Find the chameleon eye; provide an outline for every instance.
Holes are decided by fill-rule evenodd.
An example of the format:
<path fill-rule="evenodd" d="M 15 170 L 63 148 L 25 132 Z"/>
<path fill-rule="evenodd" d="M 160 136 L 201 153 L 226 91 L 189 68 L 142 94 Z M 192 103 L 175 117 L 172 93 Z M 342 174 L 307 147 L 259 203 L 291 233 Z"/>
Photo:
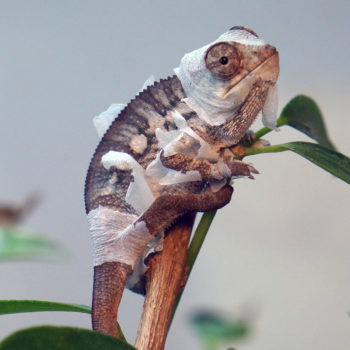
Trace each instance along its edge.
<path fill-rule="evenodd" d="M 233 44 L 226 43 L 217 43 L 210 47 L 207 51 L 205 57 L 205 63 L 207 68 L 213 76 L 222 80 L 227 80 L 231 79 L 240 68 L 241 60 L 240 54 Z"/>
<path fill-rule="evenodd" d="M 220 62 L 223 66 L 224 65 L 228 64 L 229 61 L 227 57 L 225 56 L 224 56 L 220 58 Z"/>

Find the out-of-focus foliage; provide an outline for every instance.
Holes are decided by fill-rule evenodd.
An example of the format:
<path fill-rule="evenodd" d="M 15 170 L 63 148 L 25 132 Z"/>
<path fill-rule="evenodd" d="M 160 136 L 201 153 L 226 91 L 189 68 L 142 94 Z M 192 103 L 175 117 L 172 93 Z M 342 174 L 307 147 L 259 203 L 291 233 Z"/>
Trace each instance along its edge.
<path fill-rule="evenodd" d="M 202 311 L 193 315 L 190 321 L 193 328 L 200 338 L 206 350 L 213 350 L 218 349 L 219 346 L 244 339 L 249 334 L 250 326 L 247 320 L 241 319 L 232 319 L 222 316 L 217 313 L 210 311 Z"/>
<path fill-rule="evenodd" d="M 42 236 L 22 231 L 14 227 L 0 227 L 0 262 L 3 260 L 23 260 L 46 259 L 60 259 L 68 256 L 68 253 L 58 244 Z"/>
<path fill-rule="evenodd" d="M 79 328 L 67 327 L 41 326 L 20 330 L 12 334 L 0 342 L 0 350 L 56 350 L 76 350 L 80 349 L 89 350 L 135 350 L 135 348 L 121 340 L 105 335 L 101 333 Z"/>
<path fill-rule="evenodd" d="M 88 306 L 83 305 L 62 303 L 57 302 L 34 300 L 0 300 L 0 315 L 7 314 L 20 313 L 31 312 L 54 311 L 66 311 L 87 313 L 90 314 L 92 309 Z"/>

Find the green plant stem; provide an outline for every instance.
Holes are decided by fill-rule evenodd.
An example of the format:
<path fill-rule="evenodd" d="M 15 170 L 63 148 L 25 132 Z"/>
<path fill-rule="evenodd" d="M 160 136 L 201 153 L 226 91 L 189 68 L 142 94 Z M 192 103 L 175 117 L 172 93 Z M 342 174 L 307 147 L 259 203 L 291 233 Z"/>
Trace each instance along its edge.
<path fill-rule="evenodd" d="M 217 210 L 212 211 L 204 213 L 196 230 L 187 252 L 186 264 L 188 268 L 188 272 L 187 275 L 189 276 L 204 241 L 207 233 L 214 218 L 216 214 Z"/>
<path fill-rule="evenodd" d="M 273 130 L 268 127 L 263 127 L 254 133 L 254 142 L 258 140 Z M 277 128 L 284 125 L 288 124 L 288 123 L 287 119 L 283 116 L 282 115 L 277 119 L 276 124 L 276 126 Z"/>
<path fill-rule="evenodd" d="M 258 154 L 267 153 L 273 153 L 286 151 L 288 150 L 285 146 L 281 145 L 271 145 L 273 146 L 260 147 L 256 147 L 244 148 L 244 155 L 247 156 Z"/>
<path fill-rule="evenodd" d="M 265 135 L 272 131 L 273 130 L 267 127 L 264 127 L 260 129 L 254 133 L 254 142 L 258 140 Z"/>
<path fill-rule="evenodd" d="M 189 277 L 200 250 L 205 239 L 206 235 L 215 216 L 217 210 L 214 210 L 209 212 L 205 212 L 202 216 L 189 247 L 187 251 L 186 265 L 188 269 L 187 272 L 187 280 Z M 184 289 L 179 293 L 179 294 L 175 303 L 173 310 L 169 327 L 170 328 L 171 323 L 176 311 L 177 307 L 179 303 Z"/>

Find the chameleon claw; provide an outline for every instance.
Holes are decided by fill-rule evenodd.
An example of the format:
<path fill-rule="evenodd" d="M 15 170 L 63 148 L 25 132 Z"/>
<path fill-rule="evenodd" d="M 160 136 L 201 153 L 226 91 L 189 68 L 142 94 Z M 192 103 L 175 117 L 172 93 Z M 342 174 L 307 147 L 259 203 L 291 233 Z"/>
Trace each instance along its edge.
<path fill-rule="evenodd" d="M 254 179 L 254 176 L 251 174 L 259 174 L 259 171 L 251 165 L 251 164 L 240 161 L 234 161 L 229 165 L 231 172 L 232 176 L 246 176 L 249 178 Z"/>
<path fill-rule="evenodd" d="M 260 173 L 257 169 L 252 166 L 253 165 L 248 164 L 251 172 L 255 174 L 260 174 Z"/>

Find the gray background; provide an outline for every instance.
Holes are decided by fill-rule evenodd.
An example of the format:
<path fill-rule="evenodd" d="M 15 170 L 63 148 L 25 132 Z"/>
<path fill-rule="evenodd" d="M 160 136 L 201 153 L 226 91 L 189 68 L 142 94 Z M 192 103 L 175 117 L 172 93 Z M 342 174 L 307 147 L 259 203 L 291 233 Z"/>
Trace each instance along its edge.
<path fill-rule="evenodd" d="M 114 102 L 128 102 L 152 72 L 158 78 L 170 75 L 184 53 L 206 44 L 235 24 L 250 27 L 279 49 L 281 65 L 280 85 L 280 107 L 298 93 L 308 94 L 318 101 L 326 118 L 331 136 L 341 151 L 350 155 L 349 121 L 350 83 L 349 65 L 350 49 L 350 1 L 313 0 L 275 1 L 116 1 L 0 1 L 0 8 L 0 158 L 1 162 L 0 185 L 1 200 L 18 200 L 35 188 L 43 194 L 43 203 L 25 223 L 27 227 L 45 234 L 67 247 L 72 252 L 72 258 L 64 263 L 13 262 L 0 264 L 0 298 L 39 299 L 90 304 L 92 282 L 91 250 L 83 204 L 83 184 L 87 167 L 98 139 L 90 119 Z M 261 173 L 255 181 L 237 180 L 232 202 L 218 214 L 195 268 L 167 342 L 167 349 L 200 349 L 199 344 L 188 327 L 186 320 L 192 310 L 199 307 L 213 307 L 235 315 L 250 314 L 254 326 L 252 338 L 237 345 L 240 350 L 262 349 L 307 350 L 350 349 L 350 336 L 349 211 L 350 199 L 347 185 L 295 155 L 285 153 L 250 157 Z M 40 313 L 25 315 L 0 316 L 0 337 L 4 336 L 21 327 L 40 324 L 72 325 L 89 327 L 89 315 L 66 313 Z M 120 321 L 129 339 L 134 338 L 143 298 L 126 291 L 120 314 Z M 268 138 L 274 143 L 305 138 L 294 131 L 285 128 Z"/>

